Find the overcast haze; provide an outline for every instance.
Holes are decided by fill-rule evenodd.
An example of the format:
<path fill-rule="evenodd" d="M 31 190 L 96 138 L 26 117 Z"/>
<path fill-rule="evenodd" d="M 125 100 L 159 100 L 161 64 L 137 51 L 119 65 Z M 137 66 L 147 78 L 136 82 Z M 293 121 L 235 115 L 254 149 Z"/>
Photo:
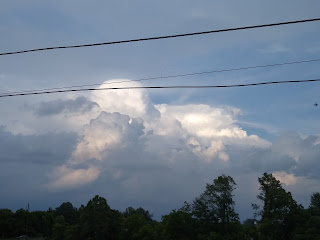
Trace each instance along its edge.
<path fill-rule="evenodd" d="M 272 173 L 282 182 L 285 189 L 292 192 L 294 199 L 305 206 L 309 204 L 310 194 L 320 191 L 320 120 L 320 107 L 313 104 L 320 102 L 319 83 L 298 84 L 222 89 L 175 89 L 149 90 L 145 89 L 84 92 L 0 98 L 0 208 L 23 209 L 29 202 L 31 210 L 45 210 L 49 207 L 55 208 L 68 200 L 78 207 L 97 194 L 105 197 L 112 208 L 123 210 L 128 206 L 142 207 L 153 213 L 156 219 L 176 208 L 181 207 L 184 201 L 191 201 L 203 191 L 206 183 L 223 174 L 231 175 L 237 184 L 235 193 L 236 209 L 242 220 L 253 216 L 251 203 L 257 203 L 258 179 L 264 172 Z M 265 68 L 144 81 L 115 83 L 135 79 L 315 59 L 320 57 L 320 21 L 283 26 L 213 34 L 191 37 L 135 43 L 0 56 L 0 93 L 100 83 L 100 87 L 190 85 L 212 85 L 312 79 L 320 78 L 319 62 L 296 64 Z M 320 1 L 275 1 L 146 1 L 32 1 L 2 0 L 0 4 L 0 52 L 6 52 L 45 47 L 103 42 L 210 30 L 315 18 L 319 18 Z"/>

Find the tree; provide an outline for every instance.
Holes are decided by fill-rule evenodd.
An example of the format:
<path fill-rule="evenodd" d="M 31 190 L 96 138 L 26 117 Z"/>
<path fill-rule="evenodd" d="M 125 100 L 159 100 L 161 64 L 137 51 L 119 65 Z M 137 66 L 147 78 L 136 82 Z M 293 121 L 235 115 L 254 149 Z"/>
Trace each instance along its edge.
<path fill-rule="evenodd" d="M 206 184 L 206 190 L 199 197 L 194 200 L 192 207 L 192 212 L 196 219 L 200 220 L 201 223 L 205 225 L 205 228 L 214 227 L 219 232 L 226 233 L 229 231 L 232 224 L 230 223 L 238 223 L 239 218 L 237 214 L 234 209 L 233 192 L 235 189 L 236 184 L 232 177 L 223 175 L 215 179 L 212 184 Z"/>
<path fill-rule="evenodd" d="M 28 212 L 25 210 L 21 208 L 22 209 L 18 209 L 14 214 L 14 222 L 13 226 L 14 230 L 14 235 L 18 236 L 23 235 L 27 234 L 26 233 L 27 220 L 27 216 Z"/>
<path fill-rule="evenodd" d="M 111 228 L 111 218 L 112 212 L 105 198 L 96 195 L 93 199 L 89 200 L 86 206 L 79 209 L 80 215 L 80 228 L 82 232 L 82 237 L 85 239 L 113 239 Z"/>
<path fill-rule="evenodd" d="M 131 215 L 127 217 L 123 220 L 122 227 L 122 235 L 121 233 L 122 239 L 130 240 L 139 239 L 137 236 L 140 230 L 143 226 L 147 224 L 146 220 L 145 220 L 144 216 L 137 214 L 131 214 Z"/>
<path fill-rule="evenodd" d="M 0 209 L 0 238 L 14 237 L 13 231 L 14 215 L 12 211 L 8 209 Z"/>
<path fill-rule="evenodd" d="M 313 193 L 311 196 L 311 200 L 310 204 L 309 209 L 310 210 L 312 215 L 315 215 L 320 216 L 320 193 L 316 192 L 318 193 Z"/>
<path fill-rule="evenodd" d="M 297 229 L 294 240 L 307 240 L 311 239 L 316 240 L 320 240 L 320 227 L 319 229 L 320 221 L 320 193 L 314 193 L 311 195 L 311 199 L 309 207 L 305 213 L 304 221 L 304 225 L 298 229 Z"/>
<path fill-rule="evenodd" d="M 64 218 L 67 224 L 74 224 L 76 222 L 77 214 L 77 209 L 73 207 L 73 205 L 69 202 L 64 202 L 55 210 L 56 216 L 62 215 Z"/>
<path fill-rule="evenodd" d="M 139 232 L 134 235 L 134 239 L 141 240 L 161 240 L 161 237 L 157 235 L 156 230 L 153 225 L 149 224 L 145 224 L 140 228 Z"/>
<path fill-rule="evenodd" d="M 131 240 L 140 239 L 157 239 L 155 232 L 154 225 L 155 222 L 152 219 L 152 215 L 146 210 L 140 207 L 140 208 L 135 209 L 132 207 L 128 207 L 123 214 L 124 218 L 122 222 L 122 226 L 121 239 Z"/>
<path fill-rule="evenodd" d="M 293 199 L 290 192 L 286 192 L 283 188 L 279 180 L 276 179 L 272 174 L 264 173 L 262 177 L 258 179 L 260 186 L 259 190 L 261 191 L 257 198 L 263 202 L 263 209 L 259 213 L 261 220 L 259 225 L 259 229 L 262 234 L 268 239 L 291 239 L 293 232 L 299 225 L 301 220 L 299 220 L 303 210 L 302 206 L 297 204 Z M 257 208 L 257 205 L 254 206 Z"/>
<path fill-rule="evenodd" d="M 298 230 L 294 238 L 294 240 L 320 240 L 320 227 L 319 229 L 320 223 L 320 216 L 311 216 L 309 219 L 302 228 Z"/>
<path fill-rule="evenodd" d="M 257 226 L 257 221 L 254 219 L 247 219 L 243 222 L 242 226 L 243 226 L 244 239 L 249 239 L 253 240 L 258 239 L 258 235 Z"/>
<path fill-rule="evenodd" d="M 151 222 L 153 221 L 152 218 L 152 214 L 148 213 L 150 212 L 140 207 L 136 209 L 132 208 L 134 207 L 129 207 L 127 208 L 126 209 L 124 213 L 123 212 L 124 217 L 127 217 L 134 214 L 142 215 L 147 221 Z"/>
<path fill-rule="evenodd" d="M 53 233 L 52 239 L 55 240 L 66 239 L 66 232 L 67 226 L 64 217 L 61 215 L 60 215 L 55 218 L 55 220 L 53 226 L 52 235 Z"/>
<path fill-rule="evenodd" d="M 54 218 L 52 214 L 48 212 L 44 211 L 33 211 L 35 212 L 30 212 L 28 223 L 28 231 L 30 236 L 37 236 L 46 237 L 50 235 L 51 235 L 52 229 L 54 222 Z"/>
<path fill-rule="evenodd" d="M 194 239 L 195 235 L 195 231 L 194 230 L 195 226 L 195 222 L 191 215 L 191 214 L 188 213 L 180 210 L 178 211 L 173 210 L 171 213 L 162 217 L 162 222 L 164 226 L 164 234 L 166 237 L 166 239 L 183 239 L 185 240 L 190 239 Z"/>

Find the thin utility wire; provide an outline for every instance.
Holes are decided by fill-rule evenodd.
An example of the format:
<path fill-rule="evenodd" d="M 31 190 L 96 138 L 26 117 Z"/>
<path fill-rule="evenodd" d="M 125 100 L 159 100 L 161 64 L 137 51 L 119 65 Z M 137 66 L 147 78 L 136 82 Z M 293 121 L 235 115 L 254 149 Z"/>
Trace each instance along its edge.
<path fill-rule="evenodd" d="M 299 80 L 277 81 L 266 82 L 254 83 L 243 84 L 225 85 L 205 85 L 201 86 L 195 85 L 165 86 L 150 86 L 128 87 L 119 87 L 97 88 L 91 88 L 79 89 L 59 90 L 43 92 L 22 93 L 5 95 L 1 95 L 0 98 L 9 97 L 19 96 L 38 95 L 48 94 L 59 93 L 74 92 L 87 91 L 108 90 L 118 90 L 139 89 L 186 89 L 186 88 L 190 89 L 211 88 L 228 88 L 241 87 L 258 86 L 262 85 L 281 84 L 301 83 L 314 82 L 319 82 L 320 80 L 320 79 L 309 79 L 307 80 Z"/>
<path fill-rule="evenodd" d="M 261 68 L 272 67 L 280 66 L 284 65 L 301 64 L 303 63 L 318 62 L 320 61 L 320 59 L 311 59 L 309 60 L 305 60 L 289 62 L 277 63 L 274 64 L 260 65 L 243 67 L 217 70 L 198 72 L 182 74 L 172 75 L 153 77 L 137 79 L 129 80 L 118 81 L 103 83 L 99 83 L 82 85 L 78 85 L 62 87 L 51 88 L 43 89 L 38 89 L 23 91 L 10 92 L 4 93 L 0 93 L 0 96 L 3 95 L 21 94 L 24 93 L 38 92 L 56 90 L 60 90 L 74 88 L 79 88 L 95 86 L 114 84 L 120 83 L 135 82 L 147 81 L 152 80 L 165 79 L 183 77 L 206 74 L 216 73 L 227 72 L 245 70 Z"/>
<path fill-rule="evenodd" d="M 320 20 L 320 18 L 315 18 L 313 19 L 308 19 L 292 21 L 267 24 L 240 27 L 224 29 L 212 30 L 200 32 L 185 33 L 181 34 L 173 35 L 162 36 L 142 38 L 116 41 L 99 43 L 94 43 L 79 45 L 62 46 L 50 47 L 34 49 L 9 52 L 0 53 L 0 56 L 7 55 L 19 54 L 31 52 L 44 51 L 60 49 L 78 48 L 87 47 L 92 47 L 104 45 L 122 44 L 125 43 L 137 42 L 155 40 L 175 38 L 183 37 L 200 35 L 216 33 L 222 32 L 235 31 L 249 29 L 261 28 L 292 24 L 311 22 L 318 21 Z"/>

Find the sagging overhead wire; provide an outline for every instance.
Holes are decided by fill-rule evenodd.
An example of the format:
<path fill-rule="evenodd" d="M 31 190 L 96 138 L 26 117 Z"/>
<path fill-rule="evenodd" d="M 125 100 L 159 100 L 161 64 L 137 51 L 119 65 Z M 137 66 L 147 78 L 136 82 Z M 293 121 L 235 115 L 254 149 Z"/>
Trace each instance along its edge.
<path fill-rule="evenodd" d="M 216 73 L 229 72 L 234 71 L 247 70 L 261 68 L 273 67 L 287 65 L 300 64 L 304 63 L 319 62 L 320 60 L 320 59 L 310 59 L 308 60 L 302 60 L 298 61 L 286 62 L 270 64 L 262 65 L 250 66 L 235 68 L 224 69 L 207 71 L 190 73 L 172 75 L 162 76 L 153 77 L 137 79 L 129 80 L 115 81 L 104 83 L 87 84 L 83 85 L 78 85 L 62 87 L 51 88 L 43 89 L 37 89 L 24 91 L 20 91 L 4 93 L 0 93 L 0 96 L 5 95 L 19 94 L 35 92 L 39 92 L 57 90 L 61 90 L 73 88 L 80 88 L 96 86 L 100 86 L 104 85 L 121 83 L 136 82 L 164 79 L 183 77 L 208 74 Z"/>
<path fill-rule="evenodd" d="M 114 41 L 111 42 L 93 43 L 79 45 L 61 46 L 41 48 L 25 50 L 9 52 L 0 53 L 0 56 L 9 55 L 19 54 L 31 52 L 46 51 L 50 50 L 75 48 L 92 47 L 106 45 L 120 44 L 127 43 L 146 41 L 166 39 L 183 37 L 200 35 L 216 33 L 223 32 L 235 31 L 260 28 L 269 27 L 292 24 L 303 23 L 318 21 L 320 20 L 320 18 L 316 18 L 312 19 L 308 19 L 292 21 L 267 24 L 249 26 L 230 28 L 224 29 L 212 30 L 200 32 L 185 33 L 181 34 L 161 36 L 142 38 L 126 40 Z"/>
<path fill-rule="evenodd" d="M 22 93 L 15 94 L 1 95 L 0 98 L 9 97 L 20 96 L 37 95 L 50 94 L 57 93 L 76 92 L 87 91 L 110 90 L 117 90 L 140 89 L 189 89 L 220 88 L 229 88 L 240 87 L 259 86 L 263 85 L 280 84 L 304 83 L 311 82 L 319 82 L 320 80 L 320 79 L 310 79 L 306 80 L 299 80 L 277 81 L 266 82 L 254 83 L 243 84 L 223 85 L 205 85 L 201 86 L 195 85 L 165 86 L 147 86 L 125 87 L 118 87 L 96 88 L 86 88 L 80 89 L 58 90 L 42 92 Z"/>

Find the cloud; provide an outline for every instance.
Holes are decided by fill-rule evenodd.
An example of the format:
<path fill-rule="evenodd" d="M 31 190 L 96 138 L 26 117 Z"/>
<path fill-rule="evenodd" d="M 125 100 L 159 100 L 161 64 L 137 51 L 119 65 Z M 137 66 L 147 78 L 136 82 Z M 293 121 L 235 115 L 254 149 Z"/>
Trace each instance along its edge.
<path fill-rule="evenodd" d="M 293 173 L 297 176 L 302 176 L 311 179 L 319 179 L 319 174 L 320 168 L 318 162 L 320 155 L 320 140 L 319 136 L 314 135 L 310 135 L 306 137 L 302 137 L 301 135 L 296 132 L 285 132 L 280 135 L 278 139 L 276 139 L 272 145 L 272 151 L 275 153 L 292 158 L 295 162 L 294 166 L 288 170 L 289 173 Z"/>
<path fill-rule="evenodd" d="M 8 162 L 13 163 L 18 162 L 28 162 L 34 164 L 42 164 L 57 165 L 62 163 L 66 161 L 70 157 L 74 147 L 77 141 L 77 135 L 74 133 L 50 133 L 35 135 L 13 135 L 11 132 L 7 131 L 2 127 L 0 127 L 0 162 Z"/>
<path fill-rule="evenodd" d="M 228 161 L 229 157 L 227 153 L 225 151 L 224 153 L 225 147 L 221 140 L 217 141 L 212 141 L 210 145 L 207 147 L 201 146 L 201 144 L 193 137 L 191 137 L 188 142 L 188 146 L 190 150 L 200 158 L 201 158 L 209 162 L 213 161 L 214 159 L 218 157 L 220 159 L 224 161 Z"/>
<path fill-rule="evenodd" d="M 75 133 L 68 135 L 50 133 L 42 135 L 14 135 L 2 129 L 0 136 L 3 150 L 17 148 L 20 157 L 30 155 L 30 159 L 46 159 L 51 165 L 43 170 L 37 169 L 39 183 L 28 181 L 38 191 L 45 186 L 45 191 L 52 194 L 66 191 L 81 192 L 84 188 L 89 189 L 92 194 L 97 193 L 106 194 L 115 207 L 127 206 L 135 203 L 147 207 L 157 214 L 164 214 L 160 208 L 169 210 L 182 204 L 185 200 L 189 201 L 200 194 L 206 184 L 223 173 L 231 175 L 237 182 L 242 195 L 255 196 L 258 188 L 257 183 L 253 185 L 257 188 L 246 188 L 248 181 L 256 181 L 260 173 L 271 172 L 292 191 L 300 193 L 307 182 L 311 182 L 314 190 L 318 171 L 317 160 L 320 155 L 319 148 L 319 138 L 315 136 L 303 137 L 295 132 L 285 132 L 272 142 L 267 141 L 256 135 L 251 135 L 238 125 L 238 117 L 241 113 L 240 109 L 228 106 L 217 106 L 202 104 L 153 104 L 146 94 L 136 106 L 119 104 L 117 109 L 111 103 L 119 101 L 121 97 L 126 102 L 133 101 L 136 96 L 144 96 L 138 89 L 134 97 L 130 94 L 118 96 L 113 100 L 106 95 L 102 95 L 98 103 L 101 109 L 99 114 L 81 114 L 81 108 L 71 114 L 83 116 L 83 122 L 87 122 Z M 240 199 L 239 206 L 249 209 L 248 200 Z M 20 181 L 26 176 L 20 172 L 15 175 L 16 181 Z M 75 118 L 71 118 L 69 124 L 79 124 Z M 54 116 L 62 121 L 63 112 Z M 41 151 L 50 153 L 41 158 Z M 156 114 L 147 115 L 149 109 Z M 125 194 L 127 199 L 119 199 Z M 110 102 L 103 106 L 103 101 Z M 91 102 L 95 96 L 88 98 Z M 6 152 L 4 156 L 11 156 Z M 133 115 L 122 113 L 122 111 Z"/>
<path fill-rule="evenodd" d="M 300 145 L 306 138 L 299 136 L 296 143 L 292 142 L 294 135 L 270 142 L 278 131 L 274 129 L 268 142 L 255 130 L 239 124 L 239 118 L 249 120 L 261 113 L 264 122 L 274 125 L 276 120 L 278 124 L 290 128 L 314 130 L 310 124 L 292 123 L 287 107 L 294 106 L 294 122 L 317 117 L 308 113 L 303 101 L 306 92 L 297 88 L 302 96 L 283 94 L 283 89 L 276 86 L 275 91 L 269 91 L 264 88 L 254 89 L 196 90 L 188 92 L 183 90 L 117 91 L 96 91 L 82 103 L 76 100 L 78 95 L 60 94 L 10 98 L 1 98 L 1 122 L 7 130 L 0 133 L 0 149 L 1 173 L 0 186 L 2 203 L 10 205 L 12 201 L 18 199 L 25 204 L 28 191 L 32 200 L 41 199 L 44 208 L 66 201 L 74 201 L 79 205 L 98 193 L 110 199 L 112 206 L 126 207 L 132 204 L 139 204 L 144 207 L 152 206 L 152 211 L 164 212 L 186 200 L 190 200 L 203 190 L 205 183 L 223 173 L 228 173 L 236 179 L 239 187 L 244 186 L 239 195 L 244 196 L 243 203 L 251 202 L 247 196 L 255 196 L 253 185 L 262 171 L 283 172 L 299 178 L 295 185 L 290 185 L 294 190 L 300 183 L 300 177 L 305 176 L 317 182 L 319 170 L 317 163 L 319 156 L 317 143 Z M 301 46 L 301 36 L 310 36 L 307 45 L 312 47 L 312 39 L 318 39 L 312 25 L 266 29 L 262 31 L 248 31 L 197 38 L 183 38 L 175 40 L 144 43 L 134 46 L 83 48 L 78 50 L 54 51 L 43 54 L 24 54 L 18 57 L 2 58 L 1 89 L 5 92 L 26 90 L 36 86 L 51 87 L 70 85 L 92 84 L 110 78 L 128 76 L 136 78 L 231 68 L 241 65 L 254 65 L 259 52 L 253 50 L 265 45 L 268 52 L 258 61 L 271 63 L 273 57 L 281 55 L 286 59 L 287 42 L 293 39 L 289 47 L 296 50 L 298 59 Z M 170 2 L 170 8 L 160 2 L 143 1 L 139 4 L 128 1 L 105 1 L 95 5 L 82 1 L 75 10 L 73 2 L 60 1 L 53 3 L 34 1 L 36 9 L 29 2 L 24 5 L 13 1 L 3 1 L 0 28 L 6 33 L 0 38 L 5 51 L 52 46 L 66 39 L 62 45 L 72 45 L 80 39 L 84 42 L 96 42 L 156 35 L 164 35 L 176 32 L 190 32 L 196 29 L 219 29 L 231 27 L 285 21 L 286 17 L 282 13 L 289 5 L 285 2 L 273 1 L 245 4 L 240 1 L 225 2 L 207 1 L 200 5 L 194 1 Z M 213 78 L 222 83 L 229 80 L 248 81 L 253 77 L 242 72 L 204 77 L 176 78 L 174 83 L 209 83 Z M 38 197 L 39 186 L 49 181 L 56 182 L 64 177 L 70 182 L 68 190 L 59 195 L 48 190 L 42 198 Z M 303 19 L 317 14 L 318 8 L 293 0 L 290 4 L 290 15 Z M 253 73 L 255 82 L 267 78 L 284 78 L 269 69 L 260 74 Z M 90 178 L 89 169 L 99 169 L 98 177 Z M 281 111 L 274 110 L 272 103 L 283 102 Z M 21 109 L 22 102 L 27 102 L 35 109 Z M 316 66 L 308 71 L 298 71 L 302 74 L 316 73 Z M 58 166 L 65 166 L 66 170 L 54 175 Z M 231 110 L 238 108 L 244 111 L 243 117 Z M 307 195 L 310 188 L 306 185 L 299 190 Z M 172 79 L 162 80 L 157 83 L 172 84 Z M 142 121 L 133 127 L 131 121 L 138 118 Z M 86 180 L 69 177 L 84 174 Z M 237 107 L 217 105 L 220 101 Z M 48 15 L 49 21 L 36 21 Z M 312 5 L 319 6 L 320 1 L 313 1 Z M 21 14 L 12 14 L 19 7 Z M 140 6 L 148 5 L 149 12 Z M 140 83 L 126 83 L 134 87 Z M 48 179 L 48 172 L 54 174 Z M 55 189 L 64 188 L 58 184 Z M 272 46 L 272 42 L 281 44 Z M 270 109 L 261 109 L 268 105 Z M 113 19 L 118 19 L 116 26 Z M 307 94 L 311 99 L 313 94 Z M 63 100 L 66 95 L 69 100 Z M 197 102 L 208 104 L 193 104 Z"/>
<path fill-rule="evenodd" d="M 171 105 L 161 104 L 163 105 L 155 105 L 160 112 L 164 122 L 168 119 L 173 119 L 179 122 L 181 126 L 186 132 L 199 138 L 202 143 L 209 143 L 213 140 L 219 139 L 223 141 L 224 144 L 237 144 L 244 145 L 244 144 L 256 146 L 266 147 L 271 144 L 255 135 L 249 135 L 236 124 L 236 117 L 241 113 L 240 109 L 229 107 L 214 107 L 207 105 L 201 104 Z M 167 131 L 173 130 L 171 129 Z"/>
<path fill-rule="evenodd" d="M 300 181 L 302 177 L 306 179 L 314 180 L 319 179 L 318 173 L 320 170 L 318 162 L 320 155 L 320 150 L 319 137 L 314 135 L 310 135 L 306 137 L 302 137 L 299 133 L 291 131 L 291 132 L 282 132 L 279 137 L 274 140 L 269 148 L 258 148 L 254 147 L 242 148 L 229 148 L 225 151 L 230 155 L 230 159 L 235 161 L 231 164 L 235 168 L 241 168 L 241 171 L 246 171 L 261 172 L 265 171 L 278 173 L 278 176 L 282 178 L 287 185 L 293 185 Z"/>
<path fill-rule="evenodd" d="M 180 163 L 191 164 L 214 164 L 218 168 L 225 167 L 230 159 L 227 149 L 231 146 L 236 145 L 256 147 L 264 149 L 270 146 L 269 142 L 262 139 L 255 135 L 249 135 L 236 124 L 236 117 L 241 113 L 240 109 L 229 107 L 217 107 L 201 104 L 173 105 L 164 104 L 154 105 L 149 98 L 145 90 L 136 89 L 127 91 L 99 91 L 93 93 L 91 99 L 99 104 L 102 111 L 98 117 L 91 119 L 89 124 L 84 125 L 79 133 L 80 137 L 71 157 L 67 162 L 68 169 L 76 170 L 80 167 L 84 170 L 99 166 L 100 171 L 95 177 L 83 182 L 83 184 L 97 180 L 99 176 L 106 174 L 114 180 L 123 181 L 127 186 L 129 179 L 133 178 L 135 171 L 146 169 L 151 170 L 159 168 L 161 170 Z M 54 186 L 59 187 L 55 182 L 64 179 L 64 175 L 69 176 L 69 171 L 62 171 L 57 180 L 53 180 Z M 67 186 L 78 186 L 75 180 Z M 134 83 L 135 86 L 141 86 L 140 83 Z M 106 83 L 114 84 L 114 80 Z M 127 82 L 120 86 L 128 86 Z"/>
<path fill-rule="evenodd" d="M 55 180 L 47 186 L 49 187 L 47 188 L 60 189 L 65 189 L 79 187 L 86 184 L 92 182 L 97 179 L 100 173 L 100 170 L 94 167 L 90 167 L 87 169 L 73 169 L 66 167 L 68 166 L 63 165 L 63 166 L 57 168 L 54 173 Z"/>
<path fill-rule="evenodd" d="M 71 163 L 78 163 L 94 158 L 99 160 L 103 159 L 105 154 L 107 154 L 108 150 L 123 148 L 128 144 L 133 141 L 137 141 L 143 133 L 143 124 L 142 120 L 137 118 L 132 119 L 131 120 L 129 116 L 118 113 L 112 113 L 102 112 L 96 119 L 92 119 L 89 124 L 83 127 L 82 136 L 82 140 L 78 144 L 75 150 L 72 155 Z"/>
<path fill-rule="evenodd" d="M 44 187 L 51 179 L 48 177 L 56 167 L 63 165 L 70 157 L 77 142 L 77 134 L 65 132 L 63 133 L 53 133 L 51 132 L 43 134 L 25 135 L 15 135 L 1 127 L 0 128 L 0 189 L 1 187 L 0 196 L 4 205 L 5 203 L 7 207 L 12 207 L 12 204 L 16 203 L 15 207 L 20 208 L 23 206 L 21 202 L 28 200 L 32 202 L 39 199 L 40 205 L 34 206 L 37 210 L 41 206 L 48 208 L 48 192 Z M 41 201 L 45 201 L 46 204 L 41 205 Z"/>
<path fill-rule="evenodd" d="M 141 89 L 127 89 L 125 90 L 114 90 L 96 91 L 92 93 L 91 99 L 99 104 L 101 110 L 108 112 L 119 112 L 123 114 L 129 115 L 131 117 L 142 117 L 146 118 L 151 117 L 159 117 L 159 112 L 155 108 L 149 98 L 147 90 Z M 137 87 L 142 86 L 139 82 L 128 82 L 128 79 L 116 79 L 114 80 L 107 81 L 98 88 L 111 87 Z"/>
<path fill-rule="evenodd" d="M 36 107 L 32 107 L 35 114 L 42 117 L 45 116 L 50 116 L 60 114 L 65 112 L 69 113 L 80 112 L 87 112 L 93 110 L 91 109 L 98 106 L 98 104 L 94 102 L 93 102 L 82 96 L 81 96 L 74 99 L 62 100 L 60 99 L 52 101 L 42 102 Z"/>
<path fill-rule="evenodd" d="M 274 172 L 273 174 L 275 178 L 276 178 L 282 183 L 288 186 L 293 185 L 295 185 L 297 183 L 298 179 L 294 174 L 289 174 L 283 171 L 279 172 Z"/>
<path fill-rule="evenodd" d="M 51 132 L 61 133 L 70 132 L 78 133 L 84 125 L 89 123 L 90 119 L 95 118 L 99 115 L 101 111 L 98 105 L 87 97 L 83 96 L 77 97 L 73 94 L 67 94 L 67 99 L 59 99 L 57 96 L 49 95 L 45 97 L 49 100 L 37 102 L 37 99 L 17 104 L 13 100 L 12 107 L 6 116 L 2 119 L 2 123 L 6 130 L 17 135 L 21 134 L 26 136 L 44 134 Z"/>
<path fill-rule="evenodd" d="M 0 149 L 4 157 L 0 159 L 6 163 L 5 168 L 15 162 L 14 178 L 3 173 L 2 179 L 12 179 L 9 187 L 14 188 L 21 180 L 36 192 L 46 191 L 50 194 L 57 194 L 67 192 L 82 193 L 83 189 L 90 189 L 90 193 L 106 194 L 115 207 L 121 207 L 136 204 L 150 208 L 156 214 L 164 214 L 160 208 L 170 210 L 174 207 L 179 207 L 185 200 L 189 201 L 200 194 L 206 184 L 223 173 L 231 175 L 237 182 L 242 195 L 255 196 L 258 190 L 257 179 L 263 172 L 272 172 L 289 189 L 303 199 L 304 186 L 310 182 L 314 191 L 317 182 L 319 169 L 317 162 L 320 155 L 319 136 L 302 136 L 296 132 L 284 132 L 276 139 L 270 142 L 254 134 L 250 134 L 243 128 L 239 126 L 238 118 L 242 113 L 241 109 L 230 106 L 219 106 L 204 104 L 154 104 L 145 90 L 136 90 L 131 92 L 113 91 L 96 92 L 79 102 L 77 99 L 68 102 L 71 106 L 56 110 L 50 110 L 50 119 L 44 123 L 54 129 L 61 124 L 66 129 L 73 127 L 74 133 L 57 133 L 14 135 L 3 128 L 0 132 Z M 24 179 L 28 176 L 18 170 L 22 162 L 32 175 L 37 176 L 37 181 Z M 248 200 L 240 198 L 239 207 L 249 209 Z M 253 181 L 251 188 L 242 187 L 248 185 L 248 181 Z M 63 102 L 55 100 L 51 101 L 57 105 Z M 39 169 L 40 163 L 46 167 Z M 96 103 L 92 109 L 90 103 Z M 125 193 L 127 199 L 122 199 Z M 141 86 L 139 82 L 134 85 Z"/>

